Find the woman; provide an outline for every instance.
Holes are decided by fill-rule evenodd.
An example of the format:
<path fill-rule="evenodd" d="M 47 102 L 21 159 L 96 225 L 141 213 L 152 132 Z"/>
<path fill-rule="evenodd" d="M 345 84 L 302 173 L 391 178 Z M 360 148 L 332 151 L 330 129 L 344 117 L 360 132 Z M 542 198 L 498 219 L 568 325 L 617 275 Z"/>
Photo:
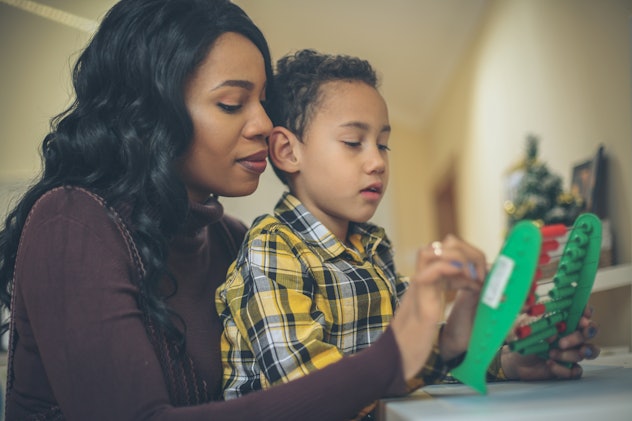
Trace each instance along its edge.
<path fill-rule="evenodd" d="M 434 329 L 439 316 L 437 302 L 429 299 L 443 284 L 475 291 L 463 293 L 464 308 L 445 327 L 447 356 L 463 353 L 480 284 L 427 249 L 421 249 L 418 271 L 393 325 L 372 348 L 293 383 L 229 402 L 218 401 L 221 391 L 220 325 L 213 303 L 214 290 L 223 280 L 246 228 L 241 223 L 225 215 L 216 197 L 252 194 L 265 167 L 267 152 L 265 139 L 272 127 L 263 107 L 272 73 L 268 47 L 260 31 L 237 6 L 222 0 L 123 0 L 112 8 L 76 65 L 73 76 L 76 98 L 72 106 L 54 120 L 51 132 L 43 141 L 44 172 L 9 215 L 0 237 L 0 280 L 2 301 L 12 312 L 6 403 L 6 420 L 217 420 L 346 419 L 380 396 L 405 392 L 405 384 L 423 365 L 428 346 L 415 340 L 419 330 Z M 484 259 L 480 252 L 457 240 L 447 242 L 444 253 L 477 264 L 479 280 L 484 276 Z M 546 376 L 577 377 L 581 370 L 540 364 Z M 568 360 L 580 360 L 580 333 L 569 343 Z"/>

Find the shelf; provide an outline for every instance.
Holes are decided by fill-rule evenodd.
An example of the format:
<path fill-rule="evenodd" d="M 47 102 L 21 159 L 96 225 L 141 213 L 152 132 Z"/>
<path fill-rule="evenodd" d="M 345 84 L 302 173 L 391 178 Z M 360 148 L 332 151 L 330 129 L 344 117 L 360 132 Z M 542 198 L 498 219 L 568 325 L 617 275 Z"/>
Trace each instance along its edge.
<path fill-rule="evenodd" d="M 624 286 L 632 285 L 632 264 L 623 264 L 599 269 L 597 273 L 593 287 L 592 292 L 596 292 L 608 290 Z"/>
<path fill-rule="evenodd" d="M 625 286 L 632 285 L 632 264 L 621 264 L 623 265 L 610 266 L 598 269 L 592 290 L 592 293 L 603 291 Z M 542 295 L 546 294 L 553 286 L 552 278 L 548 278 L 538 281 L 538 293 Z"/>

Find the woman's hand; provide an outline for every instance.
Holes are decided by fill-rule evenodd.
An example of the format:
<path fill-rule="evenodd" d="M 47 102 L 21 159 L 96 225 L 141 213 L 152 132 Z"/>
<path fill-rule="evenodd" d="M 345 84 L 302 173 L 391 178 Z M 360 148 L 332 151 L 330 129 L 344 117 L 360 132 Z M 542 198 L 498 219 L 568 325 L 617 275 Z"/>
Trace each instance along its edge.
<path fill-rule="evenodd" d="M 585 342 L 595 337 L 598 332 L 597 324 L 592 319 L 592 309 L 587 308 L 579 322 L 577 330 L 571 334 L 560 339 L 558 343 L 560 349 L 552 349 L 549 353 L 550 358 L 546 360 L 534 355 L 523 355 L 509 351 L 508 346 L 503 348 L 501 356 L 501 365 L 507 379 L 526 380 L 565 379 L 580 378 L 583 372 L 582 368 L 578 363 L 584 359 L 591 360 L 597 358 L 600 352 L 599 347 L 590 343 Z M 571 368 L 559 363 L 571 363 Z M 555 340 L 555 337 L 549 339 Z"/>
<path fill-rule="evenodd" d="M 459 251 L 461 255 L 453 254 L 448 255 L 453 265 L 457 263 L 467 266 L 467 274 L 472 282 L 468 285 L 475 285 L 477 288 L 461 288 L 457 293 L 445 326 L 439 339 L 439 344 L 442 358 L 447 361 L 460 355 L 467 350 L 472 330 L 481 290 L 488 268 L 484 253 L 472 246 L 459 240 L 455 237 L 447 236 L 443 243 L 445 249 Z"/>
<path fill-rule="evenodd" d="M 436 338 L 439 324 L 443 319 L 442 295 L 448 289 L 462 290 L 463 298 L 457 296 L 457 300 L 463 307 L 452 315 L 444 331 L 441 346 L 446 348 L 446 355 L 453 353 L 459 354 L 466 349 L 470 334 L 479 294 L 486 271 L 486 262 L 482 252 L 453 236 L 447 236 L 442 243 L 434 242 L 429 246 L 423 247 L 418 251 L 415 274 L 410 278 L 410 285 L 392 322 L 393 331 L 401 353 L 405 379 L 411 379 L 418 373 L 429 356 Z M 466 336 L 464 341 L 460 335 Z M 459 326 L 462 322 L 466 326 Z"/>

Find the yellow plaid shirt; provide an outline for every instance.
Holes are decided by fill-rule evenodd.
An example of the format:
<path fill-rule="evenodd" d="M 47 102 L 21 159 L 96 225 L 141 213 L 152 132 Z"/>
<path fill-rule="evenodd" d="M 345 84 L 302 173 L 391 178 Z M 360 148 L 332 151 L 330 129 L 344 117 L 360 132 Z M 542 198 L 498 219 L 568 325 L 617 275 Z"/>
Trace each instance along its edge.
<path fill-rule="evenodd" d="M 304 207 L 296 197 L 286 192 L 276 206 L 274 216 L 266 215 L 258 218 L 250 229 L 234 264 L 229 270 L 227 281 L 217 289 L 216 305 L 225 329 L 221 343 L 224 372 L 224 398 L 231 399 L 250 392 L 294 379 L 326 366 L 371 345 L 387 327 L 408 284 L 406 279 L 395 272 L 392 247 L 382 228 L 369 224 L 352 224 L 349 237 L 350 247 L 342 243 Z M 440 380 L 447 369 L 436 348 L 412 388 Z"/>

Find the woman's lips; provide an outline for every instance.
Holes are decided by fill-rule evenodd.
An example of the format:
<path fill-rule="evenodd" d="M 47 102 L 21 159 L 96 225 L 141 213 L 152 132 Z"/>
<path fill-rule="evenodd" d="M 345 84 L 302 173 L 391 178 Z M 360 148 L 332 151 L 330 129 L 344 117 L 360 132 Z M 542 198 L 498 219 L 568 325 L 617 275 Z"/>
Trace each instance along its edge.
<path fill-rule="evenodd" d="M 258 174 L 262 174 L 265 170 L 267 166 L 267 149 L 259 152 L 255 153 L 244 158 L 239 159 L 236 161 L 243 166 L 248 170 L 254 173 Z"/>

